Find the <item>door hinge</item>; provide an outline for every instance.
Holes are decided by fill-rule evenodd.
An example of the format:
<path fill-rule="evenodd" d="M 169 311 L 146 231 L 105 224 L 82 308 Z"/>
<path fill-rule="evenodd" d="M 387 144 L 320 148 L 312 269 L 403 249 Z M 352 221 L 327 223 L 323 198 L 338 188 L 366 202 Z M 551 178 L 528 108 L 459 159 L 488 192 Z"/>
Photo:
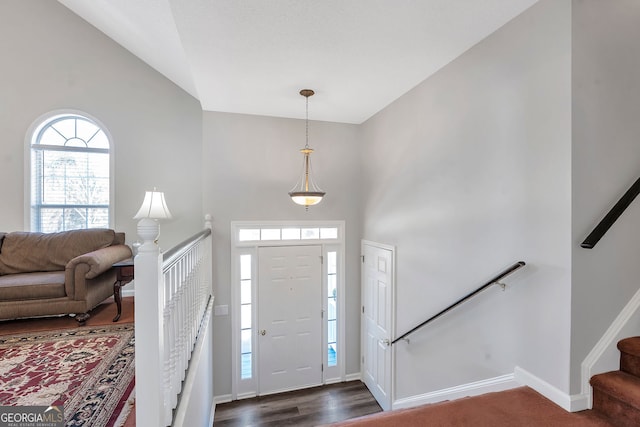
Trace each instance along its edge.
<path fill-rule="evenodd" d="M 363 255 L 361 255 L 362 263 L 366 262 L 365 261 L 365 256 Z"/>
<path fill-rule="evenodd" d="M 362 314 L 366 313 L 365 312 L 365 308 L 366 307 L 362 306 Z"/>
<path fill-rule="evenodd" d="M 324 372 L 324 364 L 321 364 L 321 372 Z"/>
<path fill-rule="evenodd" d="M 325 310 L 323 308 L 321 311 L 321 319 L 325 318 L 324 317 Z"/>
<path fill-rule="evenodd" d="M 324 257 L 322 254 L 320 257 L 320 263 L 323 264 L 324 262 Z"/>

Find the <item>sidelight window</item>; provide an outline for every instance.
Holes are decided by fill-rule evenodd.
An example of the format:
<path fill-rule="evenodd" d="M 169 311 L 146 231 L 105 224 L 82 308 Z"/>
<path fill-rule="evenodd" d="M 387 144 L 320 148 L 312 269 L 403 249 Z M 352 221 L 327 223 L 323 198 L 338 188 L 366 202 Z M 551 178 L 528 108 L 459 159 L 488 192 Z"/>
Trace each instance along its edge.
<path fill-rule="evenodd" d="M 338 299 L 337 288 L 337 252 L 331 250 L 327 255 L 327 327 L 328 346 L 327 363 L 329 367 L 336 366 L 337 364 L 337 303 Z"/>
<path fill-rule="evenodd" d="M 252 378 L 252 273 L 252 262 L 250 254 L 244 254 L 240 256 L 240 312 L 241 356 L 241 379 L 248 379 Z"/>

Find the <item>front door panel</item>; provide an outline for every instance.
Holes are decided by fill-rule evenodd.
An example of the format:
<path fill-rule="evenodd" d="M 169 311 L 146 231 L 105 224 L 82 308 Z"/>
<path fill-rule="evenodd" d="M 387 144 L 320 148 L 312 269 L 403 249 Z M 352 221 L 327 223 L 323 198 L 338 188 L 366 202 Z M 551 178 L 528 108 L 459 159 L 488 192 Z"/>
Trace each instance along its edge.
<path fill-rule="evenodd" d="M 259 353 L 258 360 L 259 394 L 267 394 L 322 384 L 322 305 L 321 246 L 285 246 L 283 247 L 259 247 L 258 312 L 258 335 Z"/>

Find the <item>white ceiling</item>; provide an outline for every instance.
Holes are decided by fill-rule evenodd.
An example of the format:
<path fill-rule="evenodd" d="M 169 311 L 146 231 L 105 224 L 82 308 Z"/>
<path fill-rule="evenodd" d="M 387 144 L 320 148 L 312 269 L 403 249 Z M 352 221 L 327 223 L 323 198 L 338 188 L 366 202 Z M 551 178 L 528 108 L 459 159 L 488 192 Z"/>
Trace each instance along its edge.
<path fill-rule="evenodd" d="M 64 5 L 199 100 L 204 110 L 299 118 L 305 115 L 304 98 L 298 94 L 300 89 L 311 88 L 317 93 L 309 101 L 309 119 L 360 124 L 530 6 L 538 0 L 58 0 Z"/>

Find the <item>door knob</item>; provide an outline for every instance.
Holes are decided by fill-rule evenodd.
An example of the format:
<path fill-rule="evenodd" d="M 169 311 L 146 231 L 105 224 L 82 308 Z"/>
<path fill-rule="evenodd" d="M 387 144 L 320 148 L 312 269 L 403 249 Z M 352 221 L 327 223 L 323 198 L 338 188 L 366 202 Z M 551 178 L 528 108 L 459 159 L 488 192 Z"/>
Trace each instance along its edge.
<path fill-rule="evenodd" d="M 383 344 L 388 347 L 389 345 L 390 347 L 390 340 L 388 339 L 384 339 L 379 341 L 382 345 Z"/>
<path fill-rule="evenodd" d="M 266 335 L 266 330 L 260 330 L 259 334 L 260 332 L 260 336 L 261 334 L 262 336 Z"/>

